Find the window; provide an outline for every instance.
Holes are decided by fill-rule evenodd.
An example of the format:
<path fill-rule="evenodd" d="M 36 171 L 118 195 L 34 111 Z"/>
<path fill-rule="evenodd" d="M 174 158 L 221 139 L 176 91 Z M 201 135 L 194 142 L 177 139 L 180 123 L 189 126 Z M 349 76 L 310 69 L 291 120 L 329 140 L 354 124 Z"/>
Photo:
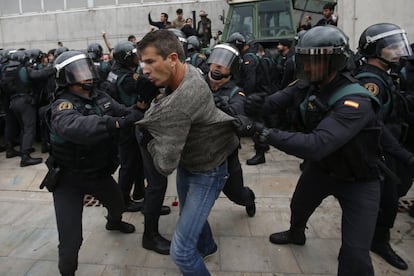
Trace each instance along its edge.
<path fill-rule="evenodd" d="M 239 32 L 247 38 L 254 36 L 253 35 L 253 12 L 254 6 L 252 5 L 248 5 L 244 6 L 239 6 L 234 8 L 229 27 L 229 35 L 230 35 L 235 32 Z"/>
<path fill-rule="evenodd" d="M 37 12 L 41 12 L 42 10 L 41 4 L 41 0 L 22 0 L 22 9 L 23 13 Z"/>
<path fill-rule="evenodd" d="M 64 10 L 64 0 L 43 0 L 44 4 L 44 9 L 47 13 L 47 11 L 51 11 Z"/>
<path fill-rule="evenodd" d="M 87 8 L 88 6 L 87 0 L 69 0 L 71 1 L 67 1 L 67 7 L 68 9 L 77 8 Z"/>
<path fill-rule="evenodd" d="M 18 14 L 20 13 L 19 5 L 19 1 L 1 0 L 0 1 L 0 11 L 1 15 Z"/>
<path fill-rule="evenodd" d="M 258 2 L 258 22 L 259 38 L 276 37 L 291 36 L 296 32 L 294 32 L 291 14 L 291 10 L 289 0 L 274 0 L 272 1 Z"/>

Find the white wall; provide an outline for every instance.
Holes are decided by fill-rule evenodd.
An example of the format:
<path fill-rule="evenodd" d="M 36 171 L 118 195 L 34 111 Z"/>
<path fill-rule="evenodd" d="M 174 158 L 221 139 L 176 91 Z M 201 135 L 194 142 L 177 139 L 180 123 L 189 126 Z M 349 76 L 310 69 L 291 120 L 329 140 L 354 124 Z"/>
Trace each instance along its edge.
<path fill-rule="evenodd" d="M 119 41 L 126 40 L 131 33 L 140 38 L 151 29 L 147 17 L 149 11 L 154 21 L 159 21 L 161 12 L 166 12 L 171 20 L 177 16 L 175 12 L 177 8 L 182 8 L 184 12 L 184 18 L 192 17 L 192 10 L 196 11 L 197 17 L 199 21 L 198 12 L 204 9 L 213 23 L 213 32 L 223 29 L 223 25 L 218 16 L 223 13 L 223 9 L 227 11 L 227 5 L 225 1 L 219 0 L 206 0 L 200 1 L 192 0 L 187 2 L 180 1 L 164 3 L 141 4 L 127 5 L 110 8 L 103 8 L 84 10 L 59 12 L 55 13 L 47 13 L 0 18 L 0 48 L 38 48 L 44 51 L 57 47 L 57 41 L 61 41 L 67 47 L 71 49 L 85 49 L 87 45 L 93 42 L 97 42 L 104 46 L 104 43 L 101 35 L 102 31 L 106 32 L 113 47 Z"/>
<path fill-rule="evenodd" d="M 414 0 L 347 0 L 339 0 L 337 6 L 339 17 L 339 26 L 350 38 L 350 46 L 354 51 L 357 47 L 360 34 L 369 26 L 376 23 L 392 23 L 399 26 L 405 30 L 411 43 L 414 42 Z"/>

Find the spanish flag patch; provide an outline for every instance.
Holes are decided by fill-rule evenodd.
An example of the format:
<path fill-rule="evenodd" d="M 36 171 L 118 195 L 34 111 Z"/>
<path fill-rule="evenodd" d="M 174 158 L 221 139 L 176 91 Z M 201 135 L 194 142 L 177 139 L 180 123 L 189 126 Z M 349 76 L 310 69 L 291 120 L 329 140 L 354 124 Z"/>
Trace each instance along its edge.
<path fill-rule="evenodd" d="M 344 103 L 344 105 L 353 107 L 357 109 L 359 108 L 359 103 L 353 101 L 347 100 L 345 100 Z"/>

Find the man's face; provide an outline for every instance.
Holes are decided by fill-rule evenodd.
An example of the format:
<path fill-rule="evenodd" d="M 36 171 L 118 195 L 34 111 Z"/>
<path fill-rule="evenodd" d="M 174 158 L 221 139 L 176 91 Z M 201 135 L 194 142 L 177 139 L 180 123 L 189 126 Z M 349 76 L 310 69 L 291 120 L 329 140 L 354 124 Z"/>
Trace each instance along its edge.
<path fill-rule="evenodd" d="M 397 63 L 400 61 L 400 57 L 404 56 L 406 52 L 404 50 L 404 46 L 402 42 L 400 43 L 395 43 L 390 45 L 386 47 L 381 50 L 381 57 L 386 60 L 393 63 Z"/>
<path fill-rule="evenodd" d="M 323 14 L 326 19 L 332 18 L 331 17 L 333 13 L 333 10 L 327 9 L 323 9 Z"/>
<path fill-rule="evenodd" d="M 210 65 L 210 70 L 211 72 L 215 72 L 220 73 L 224 75 L 229 75 L 231 72 L 230 68 L 213 63 L 211 64 Z"/>
<path fill-rule="evenodd" d="M 167 87 L 171 82 L 173 75 L 174 61 L 171 60 L 170 55 L 165 59 L 157 53 L 156 47 L 150 46 L 146 48 L 141 52 L 141 57 L 143 73 L 148 76 L 149 80 L 157 87 Z"/>
<path fill-rule="evenodd" d="M 160 20 L 161 22 L 165 22 L 166 20 L 166 18 L 164 14 L 161 14 Z"/>

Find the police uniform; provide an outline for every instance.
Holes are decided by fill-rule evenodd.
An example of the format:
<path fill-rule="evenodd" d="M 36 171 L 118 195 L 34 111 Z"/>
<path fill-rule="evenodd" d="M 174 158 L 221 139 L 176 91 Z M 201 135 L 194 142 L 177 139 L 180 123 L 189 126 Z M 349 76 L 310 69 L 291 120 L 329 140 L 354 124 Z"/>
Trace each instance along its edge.
<path fill-rule="evenodd" d="M 245 187 L 244 184 L 243 173 L 238 154 L 238 148 L 227 158 L 229 176 L 223 188 L 223 192 L 230 200 L 239 205 L 245 206 L 247 214 L 251 217 L 255 215 L 255 194 L 249 187 Z M 245 114 L 244 110 L 245 96 L 241 88 L 236 85 L 231 79 L 213 92 L 213 95 L 216 100 L 216 105 L 219 100 L 216 99 L 221 97 L 220 101 L 224 101 L 225 103 L 217 105 L 221 110 L 232 116 L 238 114 L 244 115 Z M 206 76 L 206 79 L 210 86 L 208 75 Z"/>
<path fill-rule="evenodd" d="M 125 233 L 132 233 L 135 229 L 132 225 L 126 226 L 121 220 L 124 209 L 124 202 L 118 185 L 112 176 L 118 165 L 115 137 L 115 120 L 121 116 L 134 113 L 139 114 L 138 110 L 127 109 L 102 92 L 91 92 L 91 97 L 84 97 L 66 90 L 58 94 L 58 99 L 51 105 L 51 148 L 50 155 L 54 159 L 53 166 L 60 169 L 53 195 L 59 238 L 59 269 L 62 275 L 73 275 L 77 267 L 78 252 L 82 242 L 82 215 L 84 194 L 92 194 L 107 208 L 108 212 L 106 230 L 119 230 Z"/>
<path fill-rule="evenodd" d="M 400 196 L 405 195 L 412 184 L 412 169 L 413 157 L 407 153 L 406 156 L 396 155 L 396 152 L 405 150 L 398 142 L 405 136 L 404 133 L 403 123 L 405 118 L 398 116 L 403 107 L 398 105 L 396 101 L 399 92 L 390 75 L 385 71 L 375 66 L 365 63 L 357 69 L 355 74 L 358 78 L 362 85 L 366 88 L 381 101 L 382 105 L 381 111 L 387 132 L 391 133 L 397 145 L 392 149 L 384 149 L 385 162 L 387 166 L 397 177 L 385 177 L 381 184 L 381 197 L 380 206 L 375 233 L 372 243 L 372 251 L 377 253 L 381 249 L 380 255 L 384 255 L 384 246 L 388 246 L 390 241 L 390 229 L 394 226 L 394 222 L 397 215 Z M 401 268 L 406 267 L 405 262 L 389 247 L 385 252 L 391 259 L 389 262 Z"/>
<path fill-rule="evenodd" d="M 270 241 L 277 244 L 292 243 L 303 245 L 306 239 L 304 233 L 309 218 L 325 197 L 332 195 L 337 198 L 342 209 L 342 244 L 339 255 L 338 275 L 374 275 L 369 252 L 378 210 L 380 185 L 377 164 L 379 157 L 379 139 L 380 127 L 374 107 L 375 103 L 369 96 L 360 94 L 346 95 L 337 100 L 330 106 L 326 104 L 332 96 L 343 87 L 350 84 L 351 80 L 347 76 L 341 75 L 321 91 L 314 91 L 300 81 L 295 84 L 268 97 L 264 109 L 268 111 L 272 111 L 293 106 L 298 109 L 296 117 L 301 125 L 300 132 L 293 132 L 271 129 L 266 135 L 265 141 L 283 151 L 287 153 L 307 160 L 307 164 L 299 179 L 290 204 L 291 212 L 290 230 L 270 235 Z M 317 100 L 309 101 L 311 95 L 317 96 Z"/>
<path fill-rule="evenodd" d="M 129 128 L 121 130 L 119 140 L 119 145 L 120 165 L 118 182 L 121 187 L 128 211 L 138 211 L 143 206 L 132 202 L 130 196 L 133 185 L 134 185 L 133 197 L 138 200 L 144 198 L 145 192 L 143 161 L 140 152 L 139 145 L 135 137 L 134 128 Z M 115 96 L 118 101 L 126 106 L 130 106 L 136 103 L 138 98 L 138 93 L 136 89 L 136 84 L 142 76 L 130 69 L 116 63 L 111 71 L 110 75 L 116 79 L 113 81 L 114 89 L 116 94 Z"/>

